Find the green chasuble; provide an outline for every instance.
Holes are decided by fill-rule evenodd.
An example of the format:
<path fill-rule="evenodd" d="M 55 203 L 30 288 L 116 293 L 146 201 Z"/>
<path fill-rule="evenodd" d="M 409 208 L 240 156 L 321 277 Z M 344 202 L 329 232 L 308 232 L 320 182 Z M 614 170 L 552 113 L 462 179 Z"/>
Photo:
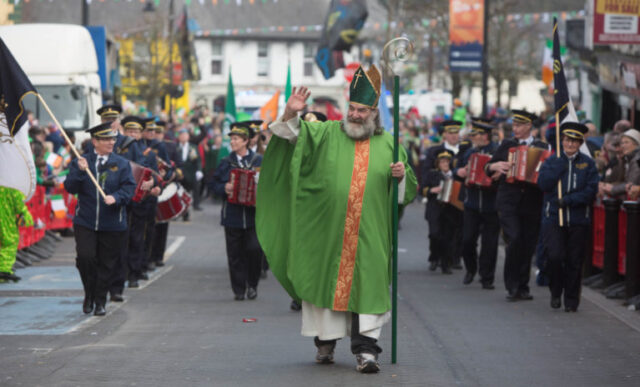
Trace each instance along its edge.
<path fill-rule="evenodd" d="M 300 133 L 295 144 L 276 136 L 272 137 L 263 159 L 257 193 L 256 232 L 274 275 L 293 298 L 309 302 L 319 307 L 362 314 L 381 314 L 390 310 L 390 296 L 389 292 L 392 249 L 392 180 L 390 165 L 393 161 L 393 137 L 385 132 L 363 141 L 353 141 L 342 131 L 340 121 L 316 122 L 300 121 Z M 416 195 L 417 180 L 408 164 L 405 150 L 400 147 L 400 158 L 405 164 L 406 190 L 404 204 L 409 203 Z"/>

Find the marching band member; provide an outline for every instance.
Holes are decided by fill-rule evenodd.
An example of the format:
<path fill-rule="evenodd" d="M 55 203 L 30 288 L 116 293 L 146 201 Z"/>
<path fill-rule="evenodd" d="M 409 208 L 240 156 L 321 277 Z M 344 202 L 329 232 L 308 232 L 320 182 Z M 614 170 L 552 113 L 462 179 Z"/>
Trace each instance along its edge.
<path fill-rule="evenodd" d="M 535 114 L 522 110 L 513 110 L 513 133 L 515 137 L 511 139 L 505 139 L 498 148 L 490 161 L 485 167 L 485 173 L 494 179 L 499 179 L 496 201 L 500 223 L 506 240 L 504 274 L 504 279 L 508 301 L 529 300 L 534 299 L 530 293 L 529 284 L 532 258 L 537 244 L 541 218 L 542 200 L 542 193 L 536 185 L 518 182 L 510 183 L 506 182 L 506 175 L 510 169 L 512 164 L 508 159 L 509 149 L 521 145 L 549 150 L 548 145 L 541 141 L 535 140 L 531 134 L 533 123 L 537 118 Z"/>
<path fill-rule="evenodd" d="M 544 192 L 544 201 L 542 221 L 547 231 L 544 243 L 549 259 L 547 273 L 550 279 L 549 287 L 551 292 L 550 306 L 556 310 L 562 306 L 561 298 L 564 294 L 565 312 L 576 312 L 580 301 L 581 278 L 583 261 L 587 251 L 587 244 L 590 239 L 591 225 L 590 208 L 598 191 L 599 178 L 597 169 L 593 160 L 579 151 L 580 147 L 585 140 L 584 136 L 588 131 L 588 127 L 582 124 L 567 121 L 561 127 L 562 152 L 560 156 L 552 155 L 542 165 L 538 179 L 538 185 Z M 563 226 L 559 226 L 559 209 L 563 210 Z M 561 181 L 562 191 L 562 198 L 558 199 L 558 181 Z"/>
<path fill-rule="evenodd" d="M 76 262 L 82 281 L 85 293 L 83 312 L 88 314 L 94 311 L 94 315 L 101 316 L 106 314 L 105 307 L 113 266 L 120 254 L 127 227 L 127 214 L 125 208 L 132 196 L 136 186 L 128 161 L 113 152 L 116 135 L 108 121 L 86 131 L 91 134 L 94 150 L 71 162 L 69 173 L 64 183 L 65 189 L 70 193 L 78 195 L 78 204 L 73 223 L 75 235 L 77 257 Z M 87 168 L 91 171 L 106 194 L 103 201 L 96 188 L 86 172 Z"/>
<path fill-rule="evenodd" d="M 257 288 L 260 277 L 262 264 L 262 251 L 256 235 L 255 224 L 255 207 L 230 203 L 227 198 L 233 191 L 233 185 L 230 181 L 231 170 L 235 168 L 254 170 L 259 170 L 263 157 L 248 148 L 249 141 L 263 121 L 246 121 L 233 124 L 230 132 L 232 153 L 222 160 L 214 175 L 214 191 L 221 197 L 225 198 L 221 212 L 221 223 L 225 228 L 225 235 L 231 284 L 236 300 L 244 300 L 245 296 L 249 299 L 255 299 L 257 295 Z"/>
<path fill-rule="evenodd" d="M 476 273 L 479 273 L 482 289 L 494 289 L 494 280 L 497 257 L 500 228 L 496 206 L 495 182 L 491 187 L 466 186 L 464 197 L 463 226 L 463 256 L 466 272 L 463 282 L 466 286 L 472 282 Z M 473 120 L 471 136 L 475 145 L 465 153 L 462 163 L 463 168 L 459 168 L 457 172 L 460 177 L 466 178 L 469 172 L 469 160 L 474 153 L 493 155 L 497 148 L 497 144 L 491 142 L 492 126 L 478 120 Z M 481 248 L 479 257 L 477 250 L 478 237 L 481 237 Z"/>

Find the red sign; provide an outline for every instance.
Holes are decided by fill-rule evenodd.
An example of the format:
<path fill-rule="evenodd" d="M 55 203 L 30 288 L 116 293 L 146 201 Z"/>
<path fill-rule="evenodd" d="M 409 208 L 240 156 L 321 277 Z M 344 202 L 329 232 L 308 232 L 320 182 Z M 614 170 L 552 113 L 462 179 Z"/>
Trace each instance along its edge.
<path fill-rule="evenodd" d="M 360 63 L 356 62 L 352 62 L 345 66 L 344 70 L 343 71 L 345 79 L 348 83 L 351 83 L 355 73 L 360 66 Z"/>
<path fill-rule="evenodd" d="M 599 45 L 622 44 L 640 44 L 640 0 L 593 0 L 594 10 L 593 37 L 593 45 Z"/>
<path fill-rule="evenodd" d="M 183 77 L 182 64 L 178 62 L 173 64 L 172 75 L 172 84 L 175 86 L 182 84 Z"/>

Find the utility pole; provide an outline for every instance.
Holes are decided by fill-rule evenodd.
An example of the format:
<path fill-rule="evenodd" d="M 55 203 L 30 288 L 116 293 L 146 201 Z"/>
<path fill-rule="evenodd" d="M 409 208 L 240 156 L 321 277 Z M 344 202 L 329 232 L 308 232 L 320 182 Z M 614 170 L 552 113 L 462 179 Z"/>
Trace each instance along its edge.
<path fill-rule="evenodd" d="M 488 83 L 489 61 L 488 55 L 489 51 L 488 49 L 489 43 L 488 33 L 489 27 L 489 14 L 490 0 L 484 0 L 484 13 L 483 38 L 482 71 L 482 116 L 486 117 L 488 108 L 487 110 L 488 99 L 487 95 L 488 89 Z"/>
<path fill-rule="evenodd" d="M 169 7 L 169 25 L 168 23 L 169 33 L 169 81 L 170 79 L 169 88 L 169 101 L 168 122 L 172 123 L 173 104 L 173 100 L 172 91 L 174 87 L 173 83 L 174 75 L 174 65 L 173 61 L 174 51 L 174 41 L 173 34 L 174 30 L 173 26 L 174 12 L 174 0 L 170 0 Z"/>
<path fill-rule="evenodd" d="M 84 26 L 88 26 L 89 24 L 89 5 L 87 0 L 79 0 L 81 1 L 82 17 L 82 25 Z"/>

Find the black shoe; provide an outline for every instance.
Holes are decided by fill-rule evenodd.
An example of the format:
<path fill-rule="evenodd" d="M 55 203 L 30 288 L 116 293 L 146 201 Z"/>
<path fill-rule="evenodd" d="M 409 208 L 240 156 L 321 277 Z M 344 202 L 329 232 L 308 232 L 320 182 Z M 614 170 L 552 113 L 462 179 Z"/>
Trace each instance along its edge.
<path fill-rule="evenodd" d="M 449 275 L 453 274 L 452 270 L 449 268 L 442 268 L 442 274 Z"/>
<path fill-rule="evenodd" d="M 94 316 L 102 316 L 106 315 L 106 311 L 104 306 L 99 304 L 96 304 L 94 312 Z"/>
<path fill-rule="evenodd" d="M 255 299 L 257 296 L 257 290 L 254 288 L 249 287 L 247 291 L 247 298 L 251 300 Z"/>
<path fill-rule="evenodd" d="M 148 274 L 146 272 L 144 272 L 142 273 L 138 276 L 139 281 L 140 280 L 148 280 L 149 278 Z"/>
<path fill-rule="evenodd" d="M 496 288 L 495 287 L 492 283 L 487 282 L 483 282 L 482 285 L 482 289 L 488 290 L 492 290 Z"/>
<path fill-rule="evenodd" d="M 202 211 L 204 210 L 200 207 L 193 207 L 194 211 Z"/>
<path fill-rule="evenodd" d="M 463 266 L 459 263 L 455 263 L 457 264 L 452 265 L 452 268 L 456 270 L 462 270 L 463 268 Z"/>
<path fill-rule="evenodd" d="M 131 288 L 139 288 L 139 284 L 137 279 L 129 279 L 128 283 L 128 287 Z"/>
<path fill-rule="evenodd" d="M 21 277 L 18 276 L 14 274 L 6 272 L 0 272 L 0 279 L 3 279 L 9 281 L 17 282 L 21 280 Z"/>
<path fill-rule="evenodd" d="M 577 307 L 569 306 L 565 306 L 565 312 L 577 312 Z"/>
<path fill-rule="evenodd" d="M 165 266 L 165 263 L 162 261 L 156 261 L 155 264 L 156 267 L 161 267 Z"/>
<path fill-rule="evenodd" d="M 468 285 L 472 283 L 474 278 L 474 274 L 467 272 L 464 277 L 463 282 L 464 285 Z"/>
<path fill-rule="evenodd" d="M 93 301 L 90 298 L 86 297 L 84 298 L 83 307 L 83 311 L 85 314 L 89 314 L 93 311 L 94 307 Z"/>
<path fill-rule="evenodd" d="M 300 311 L 302 307 L 300 306 L 302 305 L 295 300 L 292 300 L 290 305 L 290 309 L 294 311 Z"/>
<path fill-rule="evenodd" d="M 234 296 L 234 300 L 239 301 L 241 301 L 245 299 L 245 298 L 244 294 L 237 294 Z"/>
<path fill-rule="evenodd" d="M 124 300 L 124 298 L 122 294 L 111 294 L 110 299 L 113 302 L 123 302 Z"/>
<path fill-rule="evenodd" d="M 260 276 L 261 279 L 266 279 L 267 277 L 267 272 L 266 270 L 262 270 Z"/>
<path fill-rule="evenodd" d="M 517 293 L 517 297 L 521 300 L 533 300 L 533 296 L 527 291 L 520 291 L 518 292 Z"/>
<path fill-rule="evenodd" d="M 551 297 L 550 304 L 551 308 L 555 309 L 559 309 L 561 306 L 561 299 L 558 297 Z"/>
<path fill-rule="evenodd" d="M 506 297 L 507 301 L 512 302 L 518 301 L 519 300 L 518 293 L 516 292 L 509 291 Z"/>
<path fill-rule="evenodd" d="M 154 271 L 156 268 L 156 266 L 155 262 L 149 262 L 147 265 L 147 271 Z"/>
<path fill-rule="evenodd" d="M 435 271 L 437 269 L 438 265 L 439 264 L 435 261 L 431 261 L 433 262 L 430 262 L 429 267 L 429 271 Z"/>

